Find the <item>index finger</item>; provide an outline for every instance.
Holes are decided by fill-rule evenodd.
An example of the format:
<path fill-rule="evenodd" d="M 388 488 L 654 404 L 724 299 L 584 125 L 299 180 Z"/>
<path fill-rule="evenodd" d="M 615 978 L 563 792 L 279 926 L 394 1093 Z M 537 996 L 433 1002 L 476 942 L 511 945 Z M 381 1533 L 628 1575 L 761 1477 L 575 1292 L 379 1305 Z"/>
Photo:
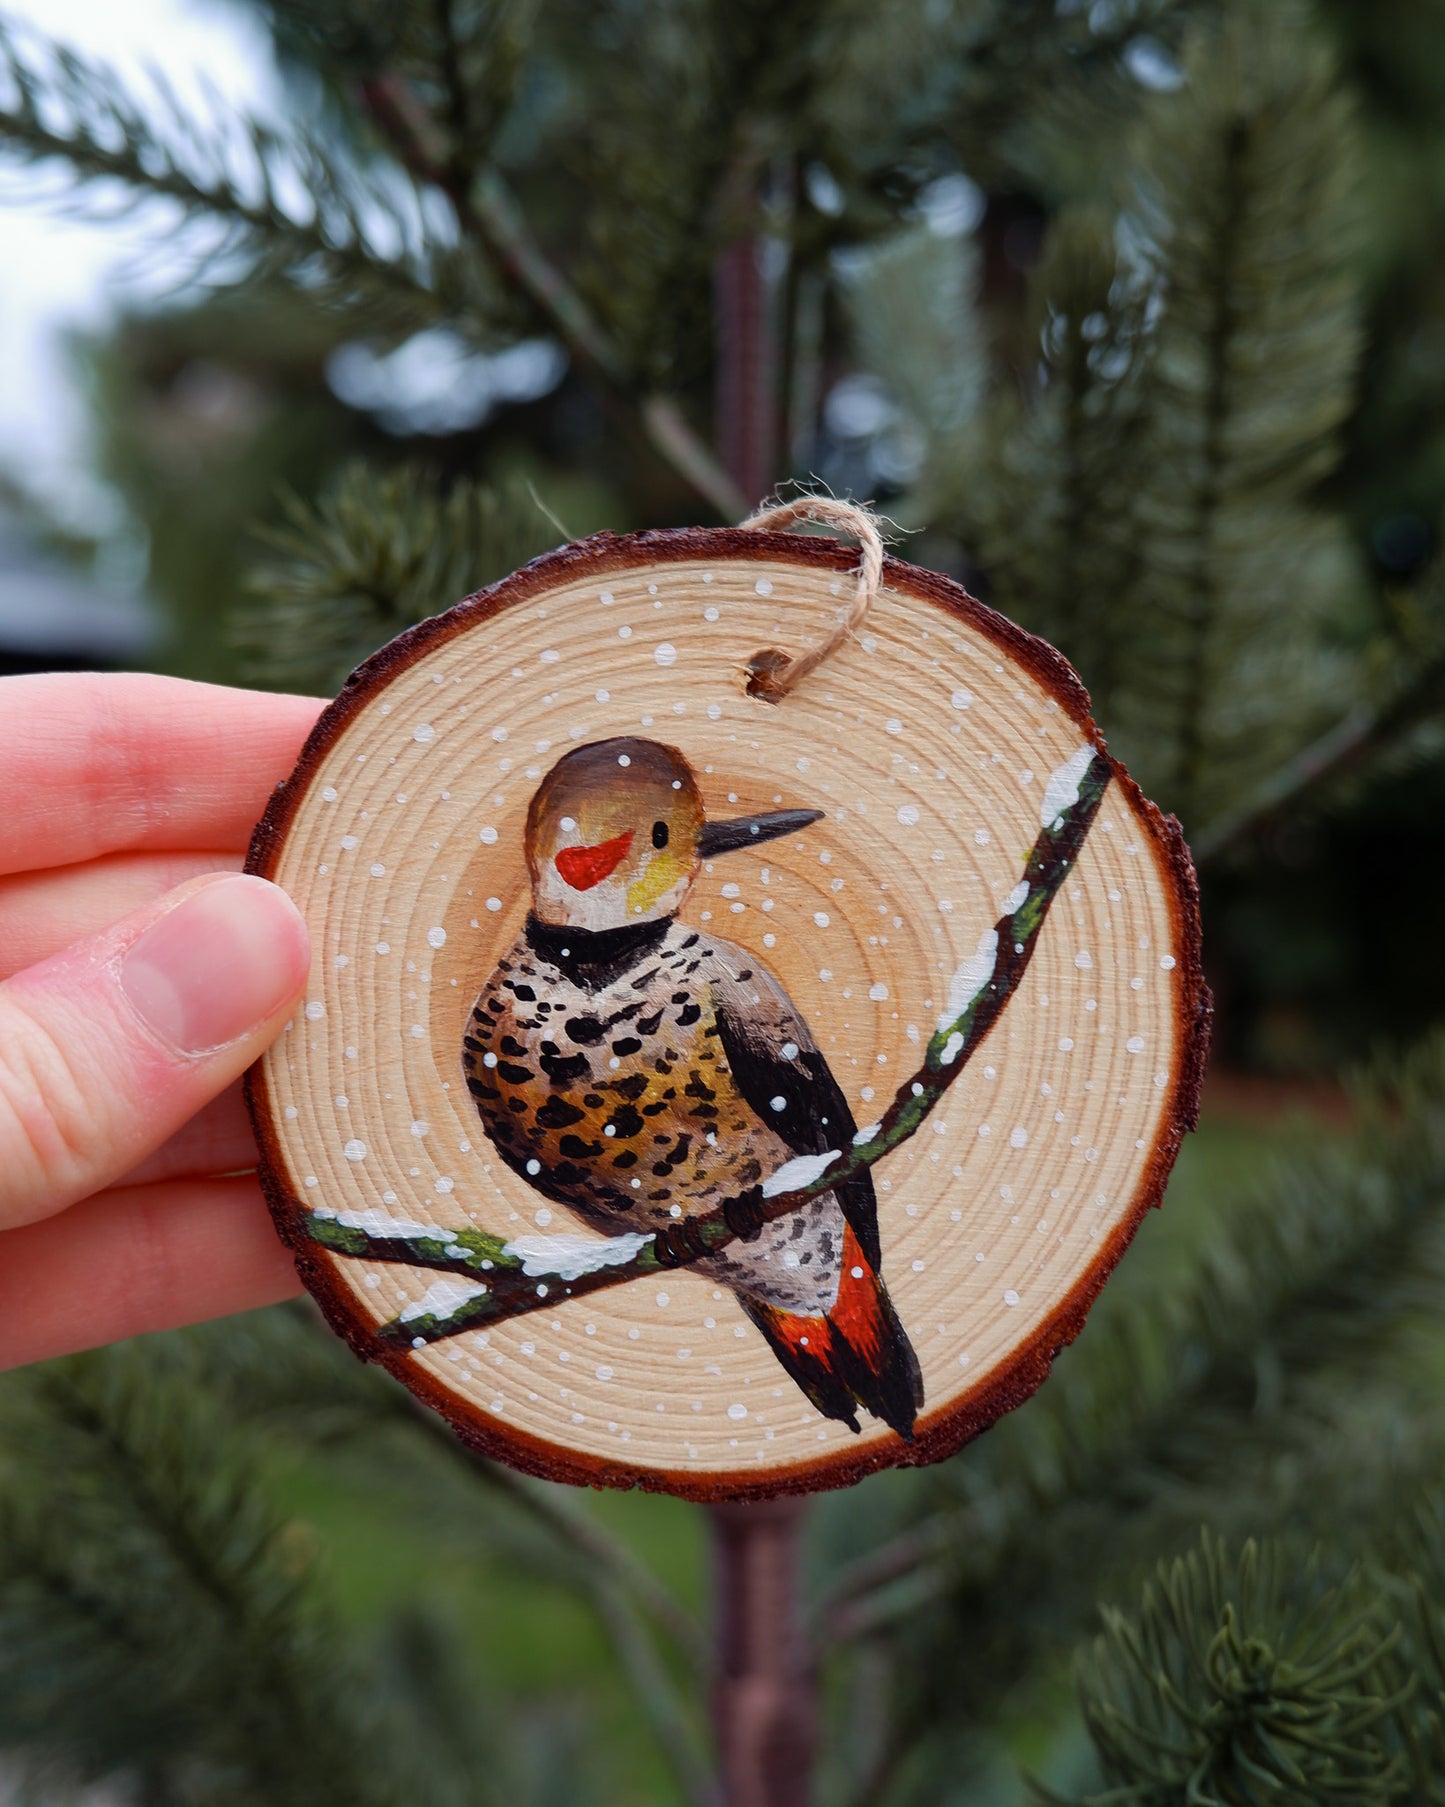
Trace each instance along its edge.
<path fill-rule="evenodd" d="M 0 678 L 0 720 L 5 732 L 5 809 L 0 821 L 0 874 L 65 865 L 125 850 L 244 850 L 275 785 L 287 776 L 324 703 L 315 699 L 234 689 L 148 674 L 40 674 Z"/>

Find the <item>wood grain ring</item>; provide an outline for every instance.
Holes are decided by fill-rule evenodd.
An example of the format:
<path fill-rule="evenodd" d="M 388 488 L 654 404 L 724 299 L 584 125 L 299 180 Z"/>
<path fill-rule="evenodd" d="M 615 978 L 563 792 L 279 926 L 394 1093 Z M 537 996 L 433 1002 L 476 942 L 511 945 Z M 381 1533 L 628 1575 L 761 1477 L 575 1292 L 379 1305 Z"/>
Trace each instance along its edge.
<path fill-rule="evenodd" d="M 778 707 L 744 696 L 738 674 L 755 647 L 829 632 L 857 553 L 819 539 L 724 528 L 597 537 L 559 550 L 397 639 L 362 666 L 322 717 L 254 835 L 247 868 L 284 884 L 310 921 L 316 957 L 305 1011 L 247 1081 L 267 1200 L 306 1284 L 358 1356 L 380 1361 L 482 1452 L 556 1481 L 656 1489 L 698 1500 L 759 1498 L 846 1485 L 882 1467 L 946 1457 L 1036 1390 L 1164 1185 L 1183 1133 L 1193 1127 L 1209 1026 L 1193 871 L 1181 835 L 1117 765 L 1074 872 L 1040 933 L 1036 958 L 987 1045 L 915 1138 L 876 1166 L 885 1279 L 922 1362 L 928 1397 L 911 1446 L 866 1415 L 859 1436 L 811 1410 L 727 1295 L 693 1272 L 670 1279 L 665 1306 L 642 1282 L 422 1349 L 377 1346 L 375 1330 L 436 1277 L 331 1254 L 305 1234 L 313 1205 L 362 1207 L 389 1193 L 397 1210 L 434 1224 L 530 1231 L 541 1200 L 495 1158 L 458 1081 L 457 1048 L 467 1008 L 527 908 L 519 828 L 536 781 L 567 747 L 625 732 L 658 738 L 686 752 L 712 812 L 814 805 L 829 818 L 798 838 L 734 856 L 698 881 L 683 916 L 758 951 L 808 1018 L 861 1122 L 873 1096 L 885 1103 L 932 1029 L 940 990 L 1016 882 L 1049 773 L 1087 743 L 1103 751 L 1081 684 L 1060 656 L 941 577 L 891 559 L 866 632 Z"/>

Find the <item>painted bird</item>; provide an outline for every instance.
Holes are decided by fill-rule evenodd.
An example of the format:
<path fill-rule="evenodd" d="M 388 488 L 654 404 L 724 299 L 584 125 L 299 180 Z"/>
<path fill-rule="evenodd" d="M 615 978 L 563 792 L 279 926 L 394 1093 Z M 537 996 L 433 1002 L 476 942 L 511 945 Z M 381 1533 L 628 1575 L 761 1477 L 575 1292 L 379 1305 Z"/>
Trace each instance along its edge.
<path fill-rule="evenodd" d="M 524 837 L 533 904 L 523 932 L 487 980 L 470 1015 L 463 1067 L 487 1134 L 508 1166 L 539 1192 L 606 1234 L 635 1229 L 675 1241 L 691 1216 L 758 1195 L 760 1183 L 791 1159 L 846 1147 L 856 1125 L 842 1091 L 804 1021 L 775 977 L 747 950 L 689 927 L 677 918 L 704 860 L 799 831 L 821 817 L 818 810 L 790 810 L 709 822 L 692 769 L 676 748 L 627 736 L 581 746 L 557 761 L 532 798 Z M 859 1405 L 909 1440 L 923 1396 L 918 1361 L 882 1283 L 875 1192 L 866 1170 L 769 1225 L 742 1220 L 744 1237 L 695 1262 L 694 1270 L 730 1287 L 783 1366 L 820 1413 L 859 1429 Z"/>

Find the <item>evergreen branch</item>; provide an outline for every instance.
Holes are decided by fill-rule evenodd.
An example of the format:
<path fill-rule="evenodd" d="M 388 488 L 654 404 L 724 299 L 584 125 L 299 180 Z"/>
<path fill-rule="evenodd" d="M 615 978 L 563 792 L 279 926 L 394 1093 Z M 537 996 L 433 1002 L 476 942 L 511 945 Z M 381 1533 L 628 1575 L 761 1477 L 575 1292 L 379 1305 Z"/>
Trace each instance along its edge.
<path fill-rule="evenodd" d="M 1247 1543 L 1237 1557 L 1206 1533 L 1200 1550 L 1158 1569 L 1132 1616 L 1106 1608 L 1103 1633 L 1078 1661 L 1076 1675 L 1087 1727 L 1110 1787 L 1084 1798 L 1078 1807 L 1187 1798 L 1198 1802 L 1275 1801 L 1282 1807 L 1307 1807 L 1325 1801 L 1384 1807 L 1403 1800 L 1412 1777 L 1407 1724 L 1414 1716 L 1414 1681 L 1400 1658 L 1403 1628 L 1359 1571 L 1339 1577 L 1318 1551 L 1301 1566 L 1286 1548 Z M 1063 1807 L 1066 1798 L 1037 1787 L 1036 1796 Z"/>
<path fill-rule="evenodd" d="M 285 502 L 285 525 L 260 534 L 280 556 L 255 570 L 248 582 L 258 601 L 239 613 L 233 631 L 249 677 L 280 687 L 332 695 L 362 659 L 399 632 L 525 563 L 555 543 L 555 529 L 527 484 L 520 477 L 489 484 L 460 480 L 443 489 L 432 474 L 410 465 L 378 472 L 359 462 L 345 466 L 313 505 L 292 497 Z"/>
<path fill-rule="evenodd" d="M 650 1235 L 628 1234 L 586 1244 L 571 1243 L 559 1257 L 476 1229 L 453 1230 L 392 1219 L 373 1211 L 345 1212 L 316 1208 L 305 1217 L 309 1239 L 337 1254 L 445 1272 L 457 1278 L 434 1305 L 425 1300 L 376 1330 L 378 1341 L 418 1347 L 554 1304 L 693 1264 L 869 1168 L 913 1135 L 985 1039 L 1021 982 L 1054 897 L 1071 870 L 1100 804 L 1110 773 L 1106 758 L 1086 747 L 1050 778 L 1045 804 L 1058 810 L 1042 827 L 1005 913 L 954 976 L 949 1002 L 916 1073 L 902 1084 L 879 1122 L 859 1131 L 848 1148 L 791 1160 L 751 1193 Z"/>
<path fill-rule="evenodd" d="M 465 252 L 427 237 L 418 195 L 404 186 L 386 185 L 341 160 L 317 137 L 295 127 L 283 131 L 239 114 L 204 127 L 182 112 L 159 78 L 154 82 L 169 118 L 170 134 L 158 131 L 149 108 L 127 91 L 113 73 L 51 43 L 23 50 L 12 25 L 0 18 L 0 75 L 9 90 L 0 100 L 0 149 L 29 164 L 62 160 L 80 183 L 114 179 L 136 194 L 176 202 L 189 217 L 215 220 L 226 235 L 207 261 L 247 247 L 256 262 L 268 262 L 313 288 L 318 273 L 345 299 L 366 287 L 388 291 L 433 314 L 456 309 L 464 283 Z M 379 233 L 394 239 L 397 249 L 389 254 L 377 248 Z M 281 196 L 308 196 L 309 214 Z"/>
<path fill-rule="evenodd" d="M 666 1666 L 661 1663 L 640 1616 L 643 1612 L 670 1637 L 696 1683 L 707 1674 L 708 1657 L 699 1626 L 672 1592 L 620 1542 L 560 1489 L 536 1482 L 465 1447 L 440 1417 L 407 1395 L 406 1405 L 412 1425 L 463 1465 L 478 1482 L 509 1497 L 531 1519 L 541 1519 L 554 1533 L 580 1588 L 586 1594 L 629 1682 L 635 1699 L 676 1776 L 688 1807 L 719 1807 L 717 1785 L 701 1755 L 696 1732 Z"/>
<path fill-rule="evenodd" d="M 558 1488 L 539 1483 L 502 1464 L 491 1461 L 461 1442 L 442 1418 L 406 1394 L 406 1407 L 410 1421 L 451 1457 L 462 1463 L 481 1484 L 505 1494 L 532 1520 L 541 1520 L 556 1534 L 559 1545 L 571 1555 L 580 1558 L 590 1585 L 598 1574 L 608 1577 L 624 1593 L 637 1601 L 699 1676 L 705 1673 L 709 1656 L 698 1623 L 677 1596 L 573 1498 Z"/>
<path fill-rule="evenodd" d="M 725 521 L 740 521 L 753 506 L 688 422 L 673 398 L 657 393 L 638 395 L 622 356 L 578 291 L 539 246 L 516 199 L 499 171 L 492 165 L 463 180 L 431 120 L 404 79 L 386 74 L 363 83 L 362 93 L 372 117 L 402 162 L 418 179 L 434 183 L 448 194 L 464 229 L 477 232 L 503 270 L 557 332 L 579 367 L 599 380 L 608 391 L 627 402 L 647 438 L 666 461 Z"/>
<path fill-rule="evenodd" d="M 1421 1367 L 1413 1326 L 1438 1315 L 1445 1296 L 1445 1038 L 1438 1037 L 1377 1075 L 1358 1097 L 1359 1136 L 1348 1146 L 1301 1142 L 1296 1156 L 1211 1218 L 1209 1233 L 1173 1286 L 1113 1295 L 1083 1338 L 1056 1365 L 1051 1384 L 980 1443 L 917 1482 L 917 1570 L 899 1569 L 859 1601 L 860 1631 L 891 1634 L 910 1679 L 894 1741 L 904 1750 L 945 1704 L 968 1698 L 978 1724 L 1015 1673 L 1091 1609 L 1105 1575 L 1134 1573 L 1141 1558 L 1201 1519 L 1251 1532 L 1268 1522 L 1311 1525 L 1337 1538 L 1342 1522 L 1377 1524 L 1397 1511 L 1403 1485 L 1445 1475 L 1445 1422 Z M 974 1628 L 966 1648 L 956 1642 L 960 1620 Z"/>
<path fill-rule="evenodd" d="M 1445 682 L 1445 650 L 1424 662 L 1385 703 L 1357 702 L 1343 718 L 1272 772 L 1235 808 L 1215 818 L 1191 836 L 1191 850 L 1198 863 L 1206 863 L 1237 846 L 1278 817 L 1281 812 L 1389 746 L 1402 733 L 1429 714 L 1438 711 Z"/>

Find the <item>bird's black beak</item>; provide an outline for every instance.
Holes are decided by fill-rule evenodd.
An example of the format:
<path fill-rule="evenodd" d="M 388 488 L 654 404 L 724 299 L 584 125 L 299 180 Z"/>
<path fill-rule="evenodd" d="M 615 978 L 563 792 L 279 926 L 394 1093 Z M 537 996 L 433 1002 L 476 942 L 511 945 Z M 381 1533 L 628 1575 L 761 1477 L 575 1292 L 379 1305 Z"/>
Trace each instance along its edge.
<path fill-rule="evenodd" d="M 706 822 L 699 833 L 698 854 L 705 859 L 731 851 L 755 845 L 800 831 L 821 819 L 825 812 L 815 809 L 796 809 L 753 815 L 731 820 Z"/>

